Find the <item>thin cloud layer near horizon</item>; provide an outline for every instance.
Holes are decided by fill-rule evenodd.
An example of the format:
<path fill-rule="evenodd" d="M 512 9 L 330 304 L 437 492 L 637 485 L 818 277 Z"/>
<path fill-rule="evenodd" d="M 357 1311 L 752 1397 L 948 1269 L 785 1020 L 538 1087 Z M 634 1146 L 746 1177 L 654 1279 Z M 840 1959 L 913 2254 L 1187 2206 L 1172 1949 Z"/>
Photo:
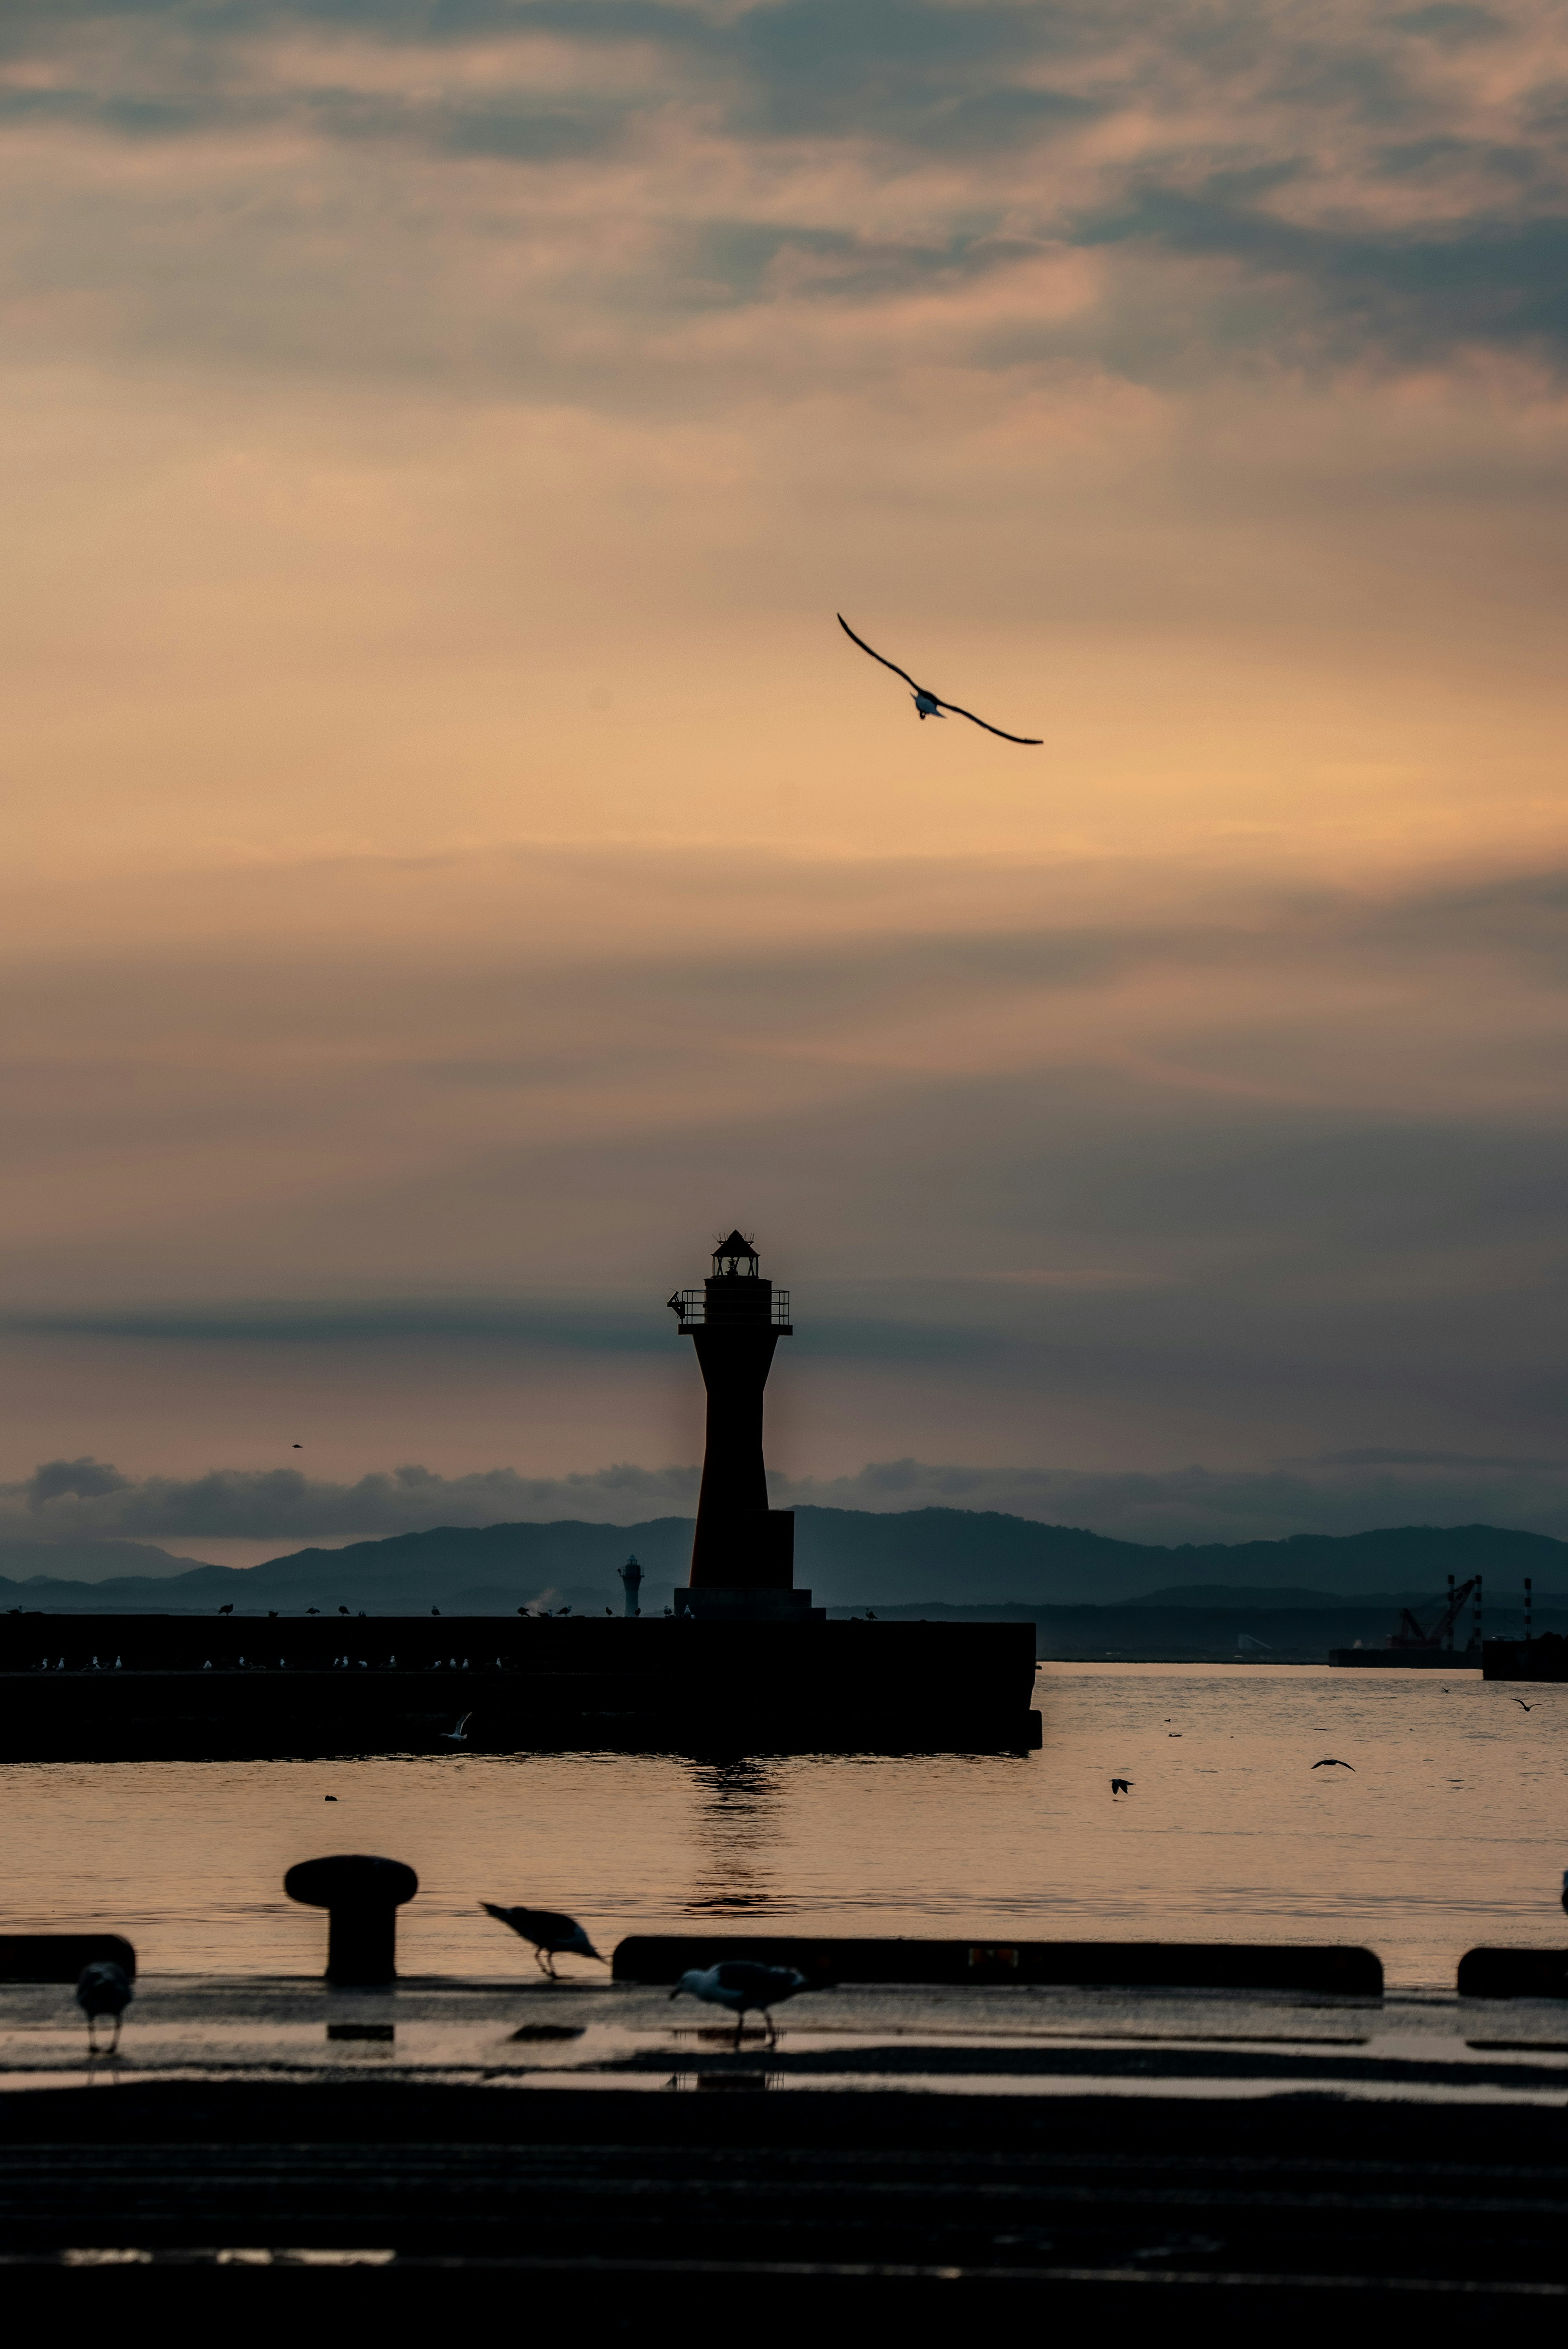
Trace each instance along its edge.
<path fill-rule="evenodd" d="M 1110 5 L 445 0 L 15 2 L 0 21 L 0 478 L 6 507 L 4 931 L 9 1168 L 0 1253 L 4 1530 L 142 1515 L 181 1547 L 402 1529 L 421 1505 L 621 1517 L 614 1477 L 674 1491 L 701 1447 L 700 1389 L 662 1301 L 738 1220 L 797 1302 L 769 1401 L 779 1496 L 883 1508 L 948 1497 L 1167 1540 L 1482 1516 L 1564 1531 L 1564 684 L 1568 29 L 1544 5 Z M 838 632 L 835 610 L 918 677 L 1043 749 L 931 723 Z M 119 1486 L 29 1501 L 36 1463 L 119 1462 Z"/>
<path fill-rule="evenodd" d="M 232 1567 L 249 1567 L 294 1547 L 374 1541 L 441 1527 L 573 1521 L 631 1526 L 695 1514 L 700 1471 L 695 1464 L 650 1471 L 629 1464 L 557 1478 L 526 1478 L 509 1469 L 444 1477 L 414 1464 L 338 1485 L 291 1470 L 209 1472 L 196 1478 L 129 1477 L 108 1463 L 86 1458 L 42 1464 L 30 1478 L 0 1488 L 0 1574 L 76 1571 L 82 1544 L 129 1542 Z M 975 1469 L 904 1460 L 869 1464 L 858 1475 L 830 1479 L 771 1477 L 774 1505 L 889 1514 L 924 1509 L 994 1512 L 1152 1545 L 1270 1542 L 1301 1533 L 1335 1536 L 1408 1524 L 1495 1523 L 1561 1538 L 1568 1535 L 1568 1474 L 1553 1461 L 1398 1455 L 1287 1462 L 1260 1471 L 1217 1473 L 1196 1466 L 1161 1473 Z M 107 1552 L 95 1560 L 93 1575 L 137 1570 Z M 43 1565 L 57 1552 L 65 1565 Z"/>

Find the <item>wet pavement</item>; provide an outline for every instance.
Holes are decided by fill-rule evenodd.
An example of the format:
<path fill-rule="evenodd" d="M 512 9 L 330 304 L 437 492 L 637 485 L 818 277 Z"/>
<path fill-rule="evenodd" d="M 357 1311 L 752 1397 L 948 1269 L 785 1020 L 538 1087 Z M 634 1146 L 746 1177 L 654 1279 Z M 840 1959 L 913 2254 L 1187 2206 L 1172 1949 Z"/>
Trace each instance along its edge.
<path fill-rule="evenodd" d="M 139 1979 L 117 2055 L 89 2059 L 86 2029 L 68 1986 L 0 1986 L 0 2091 L 159 2081 L 344 2083 L 357 2079 L 513 2089 L 899 2091 L 909 2095 L 1255 2098 L 1308 2091 L 1342 2099 L 1568 2106 L 1568 2007 L 1556 2001 L 1461 2001 L 1453 1995 L 1390 1993 L 1380 1999 L 1018 1986 L 923 1988 L 853 1985 L 811 1992 L 779 2011 L 774 2044 L 753 2018 L 737 2047 L 734 2024 L 669 1991 L 590 1978 L 480 1982 L 409 1979 L 385 1992 L 331 1991 L 317 1979 L 149 1977 Z"/>

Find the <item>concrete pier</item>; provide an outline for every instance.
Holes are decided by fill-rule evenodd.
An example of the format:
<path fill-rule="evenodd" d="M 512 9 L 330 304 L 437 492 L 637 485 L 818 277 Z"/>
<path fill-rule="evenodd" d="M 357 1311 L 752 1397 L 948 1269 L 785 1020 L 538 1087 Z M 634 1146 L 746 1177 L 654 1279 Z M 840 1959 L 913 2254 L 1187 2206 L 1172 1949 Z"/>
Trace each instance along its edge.
<path fill-rule="evenodd" d="M 451 1750 L 446 1734 L 464 1713 L 469 1751 L 627 1750 L 803 1752 L 1030 1751 L 1040 1744 L 1032 1625 L 527 1618 L 206 1618 L 143 1615 L 0 1617 L 0 1759 L 248 1758 Z"/>

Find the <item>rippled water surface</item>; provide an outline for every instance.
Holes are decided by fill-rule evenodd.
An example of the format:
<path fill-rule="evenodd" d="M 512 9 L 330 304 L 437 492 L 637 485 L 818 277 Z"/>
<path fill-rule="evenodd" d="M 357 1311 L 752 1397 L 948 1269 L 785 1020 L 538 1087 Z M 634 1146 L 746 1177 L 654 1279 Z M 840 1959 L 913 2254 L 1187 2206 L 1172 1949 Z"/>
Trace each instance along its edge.
<path fill-rule="evenodd" d="M 761 1758 L 723 1764 L 623 1755 L 452 1756 L 316 1763 L 9 1765 L 0 1770 L 5 1830 L 0 1919 L 10 1930 L 91 1926 L 125 1931 L 150 1971 L 317 1971 L 325 1921 L 284 1899 L 280 1878 L 292 1861 L 335 1849 L 380 1852 L 415 1866 L 422 1889 L 402 1920 L 403 1971 L 491 1976 L 511 1970 L 521 1950 L 476 1909 L 479 1899 L 569 1908 L 607 1951 L 625 1931 L 698 1929 L 1047 1937 L 1354 1940 L 1377 1950 L 1393 1984 L 1450 1986 L 1458 1955 L 1479 1941 L 1561 1945 L 1568 1934 L 1558 1895 L 1568 1857 L 1568 1686 L 1512 1689 L 1467 1674 L 1345 1672 L 1302 1668 L 1059 1665 L 1040 1671 L 1045 1750 L 1029 1757 Z M 1112 1795 L 1112 1775 L 1132 1779 L 1130 1795 Z M 1328 1755 L 1355 1767 L 1314 1770 Z"/>

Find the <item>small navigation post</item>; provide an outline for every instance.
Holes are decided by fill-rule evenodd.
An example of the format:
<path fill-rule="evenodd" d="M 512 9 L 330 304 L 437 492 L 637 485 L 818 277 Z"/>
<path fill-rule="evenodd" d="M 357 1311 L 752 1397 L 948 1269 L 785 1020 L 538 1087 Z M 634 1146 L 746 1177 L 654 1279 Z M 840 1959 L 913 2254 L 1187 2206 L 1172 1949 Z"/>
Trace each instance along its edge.
<path fill-rule="evenodd" d="M 1523 1582 L 1524 1606 L 1524 1638 L 1527 1645 L 1532 1644 L 1532 1578 L 1527 1575 Z"/>
<path fill-rule="evenodd" d="M 644 1572 L 636 1557 L 634 1553 L 623 1567 L 617 1569 L 618 1577 L 623 1582 L 624 1589 L 624 1614 L 627 1619 L 640 1616 L 639 1593 Z"/>

